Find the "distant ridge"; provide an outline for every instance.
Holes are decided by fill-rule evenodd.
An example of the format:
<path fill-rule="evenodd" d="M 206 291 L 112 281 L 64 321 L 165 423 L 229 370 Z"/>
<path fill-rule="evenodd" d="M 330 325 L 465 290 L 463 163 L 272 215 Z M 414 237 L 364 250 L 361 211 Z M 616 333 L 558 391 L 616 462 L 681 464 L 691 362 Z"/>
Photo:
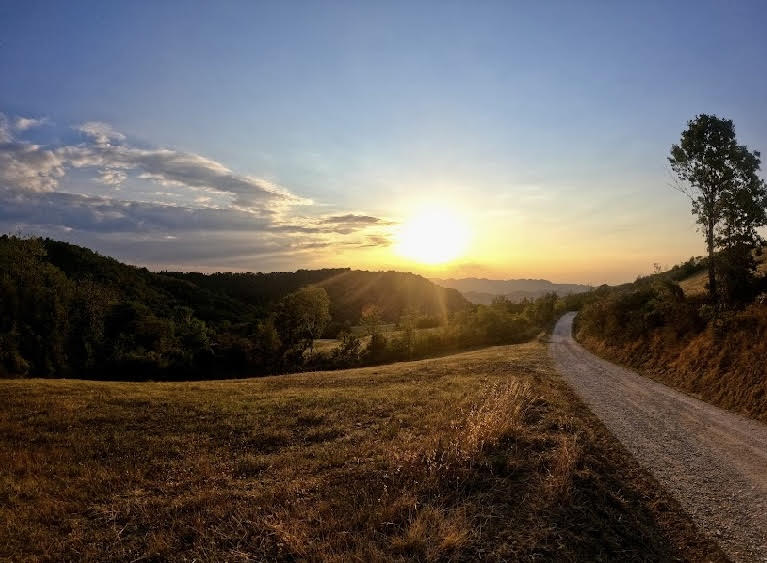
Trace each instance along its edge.
<path fill-rule="evenodd" d="M 591 290 L 591 286 L 580 284 L 557 284 L 545 279 L 520 279 L 498 280 L 483 278 L 463 278 L 459 279 L 451 278 L 447 279 L 431 278 L 432 282 L 442 287 L 455 289 L 462 293 L 465 298 L 473 303 L 482 304 L 489 304 L 496 296 L 503 296 L 512 301 L 517 302 L 527 299 L 534 299 L 548 293 L 555 292 L 562 295 L 585 292 Z"/>

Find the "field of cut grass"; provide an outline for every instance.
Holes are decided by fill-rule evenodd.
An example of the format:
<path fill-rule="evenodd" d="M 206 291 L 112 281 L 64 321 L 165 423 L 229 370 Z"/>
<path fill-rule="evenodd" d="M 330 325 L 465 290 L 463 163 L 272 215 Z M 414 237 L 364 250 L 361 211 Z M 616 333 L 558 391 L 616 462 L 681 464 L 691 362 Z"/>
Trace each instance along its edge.
<path fill-rule="evenodd" d="M 555 375 L 544 344 L 537 342 L 380 367 L 245 380 L 184 383 L 110 383 L 67 380 L 0 380 L 0 560 L 133 560 L 167 558 L 206 561 L 259 559 L 282 560 L 480 559 L 531 560 L 628 560 L 719 559 L 717 548 L 700 539 L 688 519 L 647 474 L 642 472 Z"/>

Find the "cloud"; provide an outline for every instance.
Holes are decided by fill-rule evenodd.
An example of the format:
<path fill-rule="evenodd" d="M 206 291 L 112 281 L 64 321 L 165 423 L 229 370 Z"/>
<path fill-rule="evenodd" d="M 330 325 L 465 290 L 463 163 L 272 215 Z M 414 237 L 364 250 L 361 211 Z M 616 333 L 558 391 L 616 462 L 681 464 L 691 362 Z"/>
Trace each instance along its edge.
<path fill-rule="evenodd" d="M 230 209 L 198 208 L 129 201 L 67 193 L 38 193 L 16 192 L 0 198 L 0 224 L 13 224 L 34 227 L 50 225 L 88 232 L 115 233 L 160 233 L 202 231 L 280 231 L 270 220 L 245 211 Z"/>
<path fill-rule="evenodd" d="M 32 128 L 40 126 L 49 122 L 48 118 L 33 118 L 17 117 L 11 122 L 5 114 L 0 113 L 0 143 L 9 143 L 13 141 L 12 131 L 17 131 L 22 132 Z"/>
<path fill-rule="evenodd" d="M 0 113 L 0 144 L 2 144 L 10 142 L 12 138 L 9 124 L 6 116 L 2 113 Z"/>
<path fill-rule="evenodd" d="M 14 123 L 14 129 L 18 131 L 25 131 L 29 129 L 41 126 L 47 124 L 49 120 L 45 117 L 41 118 L 33 118 L 17 117 Z"/>
<path fill-rule="evenodd" d="M 182 187 L 197 191 L 213 191 L 232 196 L 232 206 L 253 211 L 265 211 L 286 206 L 311 204 L 310 200 L 295 195 L 275 184 L 264 179 L 238 175 L 219 162 L 197 154 L 162 148 L 158 149 L 143 149 L 128 145 L 112 145 L 109 141 L 119 140 L 113 133 L 101 131 L 101 136 L 95 137 L 95 144 L 59 147 L 55 153 L 68 165 L 76 168 L 95 167 L 100 169 L 100 177 L 106 184 L 115 185 L 125 181 L 128 171 L 136 173 L 139 179 L 152 181 L 161 185 Z"/>
<path fill-rule="evenodd" d="M 102 122 L 94 121 L 81 124 L 75 128 L 98 145 L 107 145 L 113 142 L 119 142 L 126 139 L 125 135 L 114 130 L 111 125 Z"/>
<path fill-rule="evenodd" d="M 390 237 L 386 235 L 367 235 L 365 242 L 359 244 L 358 246 L 363 247 L 387 247 L 392 245 L 393 243 Z"/>
<path fill-rule="evenodd" d="M 3 132 L 0 127 L 0 189 L 18 189 L 33 192 L 49 192 L 55 190 L 60 180 L 66 173 L 66 165 L 56 153 L 33 144 L 16 142 L 9 136 L 3 141 Z"/>
<path fill-rule="evenodd" d="M 367 215 L 351 214 L 347 214 L 345 215 L 337 215 L 328 217 L 323 220 L 323 223 L 334 224 L 345 224 L 364 225 L 389 224 L 380 218 Z"/>
<path fill-rule="evenodd" d="M 68 169 L 93 167 L 99 169 L 98 178 L 102 183 L 113 186 L 123 184 L 129 173 L 135 173 L 138 178 L 160 184 L 181 187 L 196 191 L 212 191 L 231 196 L 231 206 L 252 211 L 269 212 L 289 206 L 311 204 L 310 200 L 300 197 L 265 179 L 238 175 L 219 162 L 200 155 L 163 148 L 145 149 L 121 143 L 127 138 L 107 124 L 99 122 L 89 122 L 77 127 L 89 141 L 78 145 L 66 145 L 51 149 L 15 139 L 4 115 L 0 114 L 0 187 L 38 192 L 55 190 Z"/>
<path fill-rule="evenodd" d="M 123 248 L 119 255 L 140 261 L 140 250 L 128 252 L 134 243 L 147 252 L 146 259 L 168 263 L 168 259 L 191 260 L 196 255 L 210 262 L 216 254 L 219 264 L 232 264 L 224 256 L 254 257 L 269 254 L 277 264 L 292 255 L 333 247 L 344 248 L 388 245 L 387 227 L 394 222 L 360 212 L 312 216 L 313 202 L 263 178 L 237 174 L 220 162 L 198 154 L 163 148 L 140 148 L 108 124 L 92 121 L 74 128 L 83 134 L 84 142 L 54 146 L 37 145 L 23 139 L 24 130 L 45 123 L 46 119 L 18 118 L 12 122 L 0 112 L 0 230 L 45 233 L 86 244 L 98 243 L 100 249 Z M 89 178 L 112 188 L 122 186 L 123 199 L 100 195 L 93 195 L 93 185 L 84 193 L 79 193 L 74 181 L 62 182 L 71 173 L 76 179 Z M 216 240 L 208 257 L 202 250 L 202 240 Z M 236 252 L 225 240 L 236 241 L 244 247 Z M 298 206 L 309 211 L 300 217 L 291 211 Z M 152 184 L 163 186 L 161 190 L 151 189 Z M 58 191 L 65 185 L 70 191 Z"/>
<path fill-rule="evenodd" d="M 193 207 L 132 201 L 67 193 L 45 193 L 10 192 L 0 195 L 0 225 L 12 225 L 16 227 L 40 227 L 46 225 L 87 232 L 110 233 L 151 233 L 234 232 L 268 233 L 275 235 L 343 235 L 366 231 L 364 227 L 340 229 L 333 225 L 327 225 L 304 218 L 294 218 L 289 221 L 276 222 L 272 217 L 234 208 Z M 368 240 L 378 240 L 373 236 L 367 236 Z"/>
<path fill-rule="evenodd" d="M 119 186 L 127 179 L 127 173 L 119 169 L 110 167 L 106 167 L 99 171 L 98 181 L 104 185 Z"/>

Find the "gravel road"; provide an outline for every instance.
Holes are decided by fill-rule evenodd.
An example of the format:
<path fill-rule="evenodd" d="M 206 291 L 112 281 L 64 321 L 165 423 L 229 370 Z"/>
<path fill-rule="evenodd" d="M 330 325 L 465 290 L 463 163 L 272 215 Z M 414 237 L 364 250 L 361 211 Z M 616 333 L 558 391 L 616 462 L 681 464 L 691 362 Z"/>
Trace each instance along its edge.
<path fill-rule="evenodd" d="M 550 352 L 563 377 L 620 441 L 680 503 L 703 532 L 709 534 L 734 561 L 767 561 L 767 425 L 725 411 L 604 360 L 585 350 L 571 337 L 574 313 L 567 313 L 556 324 L 550 345 Z"/>

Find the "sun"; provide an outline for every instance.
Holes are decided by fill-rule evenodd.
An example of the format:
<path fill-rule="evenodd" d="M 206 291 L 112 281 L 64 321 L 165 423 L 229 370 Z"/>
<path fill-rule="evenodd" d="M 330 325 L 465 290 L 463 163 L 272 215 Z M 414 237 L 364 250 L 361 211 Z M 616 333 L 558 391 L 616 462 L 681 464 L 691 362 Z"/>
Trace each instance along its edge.
<path fill-rule="evenodd" d="M 466 224 L 459 216 L 447 210 L 437 209 L 431 209 L 418 213 L 405 223 L 398 234 L 396 248 L 399 254 L 403 256 L 421 263 L 433 265 L 448 262 L 460 256 L 465 252 L 469 242 L 470 234 Z"/>

